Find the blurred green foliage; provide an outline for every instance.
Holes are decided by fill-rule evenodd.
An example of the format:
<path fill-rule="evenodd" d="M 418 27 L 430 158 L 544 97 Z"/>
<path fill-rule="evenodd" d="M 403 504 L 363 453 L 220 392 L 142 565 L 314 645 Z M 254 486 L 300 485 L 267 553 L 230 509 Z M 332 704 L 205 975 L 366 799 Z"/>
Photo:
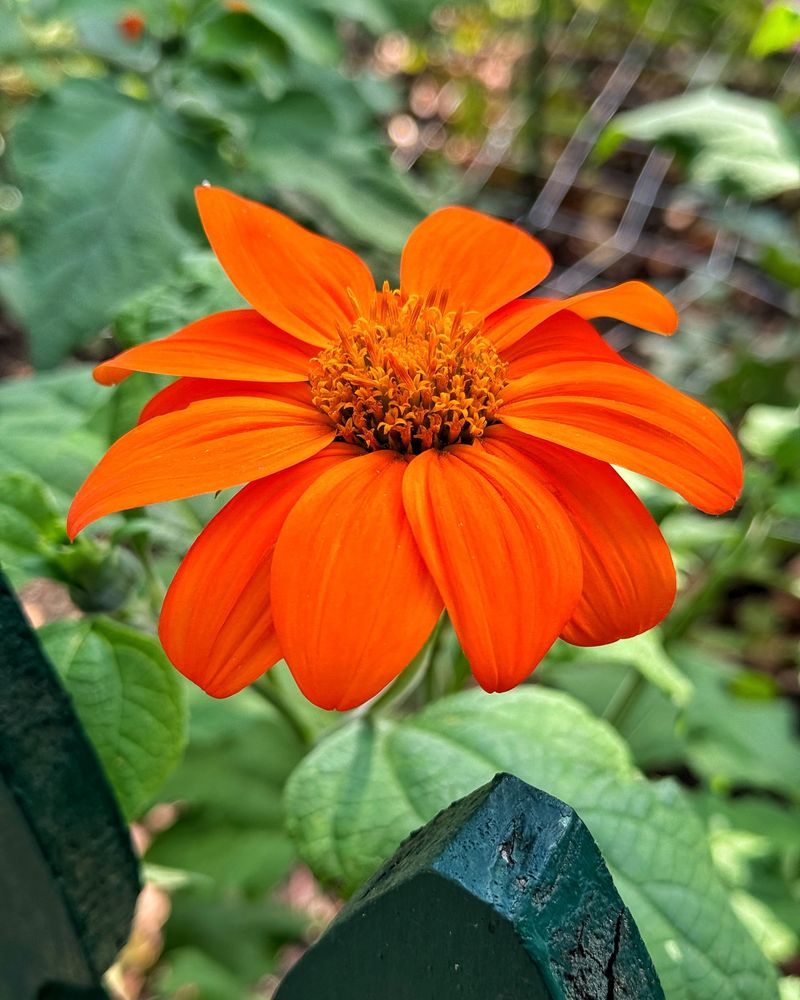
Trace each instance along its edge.
<path fill-rule="evenodd" d="M 708 0 L 676 5 L 654 0 L 503 0 L 446 7 L 429 0 L 143 0 L 127 7 L 111 0 L 15 0 L 0 7 L 0 289 L 8 329 L 24 333 L 35 367 L 60 369 L 0 382 L 0 561 L 31 602 L 43 577 L 68 595 L 70 617 L 45 625 L 41 633 L 145 852 L 146 874 L 172 912 L 163 930 L 141 919 L 120 965 L 127 995 L 224 1000 L 268 995 L 290 954 L 315 934 L 333 906 L 318 886 L 305 896 L 291 888 L 301 857 L 333 893 L 348 893 L 419 823 L 502 767 L 574 803 L 601 844 L 658 965 L 669 999 L 775 998 L 770 962 L 782 967 L 781 998 L 797 998 L 800 945 L 800 743 L 797 718 L 800 617 L 800 360 L 794 323 L 800 277 L 796 200 L 797 107 L 771 96 L 790 72 L 782 50 L 797 42 L 791 4 Z M 708 252 L 722 232 L 737 238 L 766 298 L 749 297 L 711 272 L 686 278 L 702 290 L 673 339 L 640 336 L 630 354 L 661 377 L 715 405 L 737 431 L 749 467 L 743 500 L 732 514 L 714 519 L 690 510 L 667 491 L 631 476 L 672 546 L 681 586 L 675 609 L 658 631 L 593 651 L 556 644 L 529 686 L 499 700 L 464 691 L 470 676 L 451 629 L 445 627 L 427 672 L 374 724 L 321 712 L 303 702 L 283 666 L 234 699 L 216 703 L 189 687 L 166 663 L 153 634 L 163 592 L 186 548 L 227 497 L 204 497 L 109 517 L 69 546 L 63 520 L 70 498 L 105 448 L 131 425 L 161 379 L 138 375 L 111 392 L 92 383 L 88 361 L 241 303 L 203 241 L 191 200 L 192 186 L 207 178 L 272 204 L 362 251 L 381 273 L 392 273 L 403 237 L 428 206 L 462 196 L 510 214 L 524 212 L 618 60 L 634 41 L 651 49 L 633 106 L 612 120 L 568 211 L 601 226 L 618 196 L 603 189 L 604 170 L 634 179 L 635 157 L 659 144 L 677 154 L 670 170 L 684 215 L 662 209 L 642 239 L 652 249 L 666 230 L 688 248 Z M 616 277 L 660 278 L 675 271 L 645 251 Z M 565 267 L 587 250 L 583 241 L 554 230 L 545 235 Z M 692 76 L 717 88 L 675 96 Z"/>
<path fill-rule="evenodd" d="M 408 178 L 392 167 L 375 120 L 398 101 L 390 85 L 364 70 L 346 76 L 336 70 L 344 50 L 333 12 L 353 19 L 352 30 L 390 26 L 425 14 L 425 3 L 405 4 L 390 0 L 344 4 L 274 2 L 238 4 L 192 0 L 136 5 L 137 29 L 126 28 L 126 9 L 114 0 L 17 2 L 17 15 L 4 9 L 6 61 L 2 129 L 14 128 L 3 167 L 9 240 L 0 267 L 0 288 L 12 314 L 26 329 L 35 365 L 53 367 L 77 345 L 97 336 L 116 314 L 124 298 L 135 296 L 176 270 L 183 255 L 199 243 L 200 234 L 192 203 L 192 188 L 204 180 L 226 184 L 318 221 L 327 218 L 334 229 L 380 249 L 396 250 L 424 209 L 424 200 Z"/>

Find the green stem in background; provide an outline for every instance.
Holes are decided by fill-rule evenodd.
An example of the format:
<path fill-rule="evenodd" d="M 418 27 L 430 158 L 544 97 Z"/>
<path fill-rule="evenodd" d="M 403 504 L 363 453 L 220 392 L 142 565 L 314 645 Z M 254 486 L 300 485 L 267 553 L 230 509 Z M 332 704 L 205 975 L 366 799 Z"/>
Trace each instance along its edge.
<path fill-rule="evenodd" d="M 602 715 L 603 719 L 618 729 L 629 714 L 634 705 L 647 687 L 647 681 L 643 674 L 632 667 L 626 674 L 617 689 L 612 696 Z"/>
<path fill-rule="evenodd" d="M 275 681 L 273 675 L 268 671 L 249 686 L 277 710 L 297 736 L 305 748 L 309 748 L 315 741 L 317 734 L 295 709 L 290 700 Z"/>
<path fill-rule="evenodd" d="M 735 536 L 721 545 L 706 572 L 682 598 L 661 629 L 665 647 L 683 638 L 699 618 L 712 608 L 726 585 L 760 548 L 770 532 L 771 520 L 762 510 L 762 505 L 757 502 L 742 509 Z M 625 676 L 610 700 L 601 717 L 619 729 L 646 688 L 648 681 L 639 671 L 632 669 Z"/>
<path fill-rule="evenodd" d="M 385 691 L 370 704 L 364 713 L 370 717 L 380 717 L 399 707 L 418 689 L 425 679 L 434 661 L 438 650 L 444 624 L 447 618 L 446 613 L 442 613 L 426 644 L 412 662 Z"/>
<path fill-rule="evenodd" d="M 697 620 L 712 607 L 727 584 L 751 558 L 752 553 L 759 550 L 770 533 L 771 519 L 754 506 L 749 510 L 742 511 L 736 535 L 722 546 L 717 557 L 712 560 L 705 575 L 683 595 L 679 603 L 664 625 L 663 634 L 665 645 L 679 640 L 684 637 Z"/>

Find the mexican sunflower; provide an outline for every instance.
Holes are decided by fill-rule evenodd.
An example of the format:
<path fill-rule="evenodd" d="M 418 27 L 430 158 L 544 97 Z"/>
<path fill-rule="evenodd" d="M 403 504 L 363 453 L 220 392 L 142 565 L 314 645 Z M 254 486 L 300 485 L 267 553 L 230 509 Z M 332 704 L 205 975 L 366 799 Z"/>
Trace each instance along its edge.
<path fill-rule="evenodd" d="M 375 695 L 412 660 L 446 608 L 478 683 L 491 692 L 509 689 L 527 677 L 558 636 L 577 645 L 603 644 L 640 633 L 662 620 L 674 600 L 675 574 L 667 546 L 651 516 L 610 464 L 626 467 L 670 487 L 706 513 L 730 509 L 741 489 L 741 460 L 734 440 L 713 412 L 621 358 L 586 320 L 605 315 L 667 335 L 675 330 L 677 315 L 665 297 L 638 281 L 561 300 L 520 298 L 547 275 L 552 260 L 539 242 L 517 227 L 460 206 L 437 210 L 414 229 L 402 252 L 399 288 L 377 284 L 358 255 L 265 207 L 212 186 L 197 189 L 198 207 L 210 245 L 233 283 L 252 308 L 221 312 L 199 320 L 171 335 L 124 351 L 95 370 L 97 381 L 110 386 L 139 371 L 178 377 L 146 405 L 137 426 L 112 446 L 77 493 L 68 518 L 70 536 L 110 512 L 246 484 L 207 525 L 185 557 L 167 593 L 160 620 L 160 638 L 175 667 L 217 697 L 235 693 L 284 657 L 304 695 L 323 708 L 351 709 Z"/>

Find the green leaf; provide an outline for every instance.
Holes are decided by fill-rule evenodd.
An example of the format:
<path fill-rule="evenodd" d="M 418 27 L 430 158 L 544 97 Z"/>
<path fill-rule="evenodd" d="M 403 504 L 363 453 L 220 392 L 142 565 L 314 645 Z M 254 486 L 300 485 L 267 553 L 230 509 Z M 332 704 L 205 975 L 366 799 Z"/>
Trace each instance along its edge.
<path fill-rule="evenodd" d="M 572 804 L 598 841 L 624 901 L 630 906 L 670 1000 L 703 1000 L 718 995 L 734 1000 L 773 1000 L 777 993 L 771 968 L 732 912 L 725 890 L 713 870 L 703 827 L 676 786 L 669 782 L 648 783 L 635 771 L 620 737 L 567 696 L 530 685 L 497 697 L 472 690 L 434 703 L 405 721 L 353 721 L 323 741 L 305 758 L 289 780 L 286 796 L 289 827 L 305 859 L 319 876 L 352 890 L 395 850 L 401 840 L 457 797 L 463 796 L 501 771 L 508 771 Z"/>
<path fill-rule="evenodd" d="M 243 307 L 247 305 L 236 290 L 211 251 L 195 251 L 184 256 L 173 273 L 122 304 L 113 324 L 114 337 L 124 347 L 169 335 L 191 322 L 215 312 Z"/>
<path fill-rule="evenodd" d="M 53 499 L 45 484 L 39 478 L 23 473 L 0 474 L 0 561 L 6 568 L 26 576 L 40 572 L 43 566 L 41 557 L 49 539 L 63 538 L 64 526 Z"/>
<path fill-rule="evenodd" d="M 28 107 L 15 125 L 10 145 L 12 168 L 24 195 L 23 208 L 18 217 L 19 255 L 3 281 L 13 308 L 30 334 L 34 364 L 45 367 L 54 365 L 77 344 L 99 333 L 114 315 L 122 300 L 145 288 L 171 268 L 192 241 L 181 221 L 181 212 L 193 220 L 192 189 L 215 164 L 203 159 L 182 133 L 178 119 L 161 106 L 124 97 L 105 80 L 72 80 Z"/>
<path fill-rule="evenodd" d="M 51 373 L 0 383 L 0 424 L 4 430 L 0 437 L 0 472 L 23 472 L 45 481 L 53 494 L 60 511 L 65 512 L 72 497 L 92 467 L 99 459 L 108 443 L 100 427 L 96 426 L 92 418 L 109 391 L 92 380 L 91 366 L 74 367 Z"/>
<path fill-rule="evenodd" d="M 283 828 L 282 787 L 288 775 L 299 759 L 301 751 L 297 738 L 281 717 L 250 690 L 221 703 L 191 690 L 191 738 L 183 761 L 161 791 L 162 799 L 182 802 L 181 818 L 157 838 L 147 854 L 147 862 L 209 876 L 217 886 L 256 896 L 270 888 L 285 875 L 296 854 Z"/>
<path fill-rule="evenodd" d="M 750 43 L 749 52 L 758 58 L 763 58 L 769 54 L 790 48 L 800 41 L 800 8 L 791 0 L 771 4 L 765 11 Z"/>
<path fill-rule="evenodd" d="M 296 192 L 322 206 L 340 226 L 368 245 L 393 252 L 400 249 L 412 228 L 424 214 L 423 202 L 408 180 L 393 167 L 385 151 L 364 134 L 343 131 L 340 121 L 329 105 L 316 94 L 294 92 L 265 110 L 259 118 L 247 151 L 250 164 L 284 192 Z"/>
<path fill-rule="evenodd" d="M 631 666 L 653 685 L 664 693 L 679 707 L 685 707 L 692 698 L 693 684 L 664 650 L 658 631 L 654 629 L 644 634 L 603 646 L 581 648 L 562 646 L 560 655 L 567 655 L 571 658 L 598 665 L 596 669 L 601 670 L 600 664 L 619 663 Z"/>
<path fill-rule="evenodd" d="M 336 64 L 341 57 L 342 52 L 334 21 L 327 12 L 312 9 L 309 5 L 291 0 L 249 0 L 248 10 L 252 15 L 285 40 L 290 49 L 305 59 L 322 64 Z"/>
<path fill-rule="evenodd" d="M 704 815 L 709 828 L 712 857 L 724 881 L 735 891 L 734 904 L 740 917 L 772 961 L 781 962 L 790 960 L 800 944 L 797 923 L 797 900 L 800 889 L 800 859 L 797 852 L 800 809 L 755 796 L 740 796 L 734 799 L 724 799 L 708 793 L 692 792 L 692 801 Z"/>
<path fill-rule="evenodd" d="M 689 155 L 690 173 L 697 182 L 729 188 L 755 199 L 769 198 L 800 186 L 800 150 L 779 109 L 774 103 L 718 88 L 707 88 L 618 115 L 602 135 L 596 147 L 596 154 L 602 158 L 612 154 L 625 137 L 651 142 L 664 143 Z"/>
<path fill-rule="evenodd" d="M 187 689 L 191 711 L 190 738 L 183 760 L 161 791 L 160 799 L 179 803 L 177 822 L 156 836 L 146 855 L 146 863 L 188 872 L 191 884 L 174 892 L 163 961 L 164 989 L 175 990 L 182 986 L 197 989 L 199 997 L 249 997 L 249 988 L 274 967 L 279 946 L 303 933 L 305 917 L 288 911 L 265 894 L 287 875 L 297 856 L 284 828 L 282 788 L 303 751 L 296 736 L 280 715 L 251 689 L 219 702 L 191 687 Z"/>
<path fill-rule="evenodd" d="M 60 621 L 43 627 L 39 634 L 46 650 L 62 677 L 80 718 L 99 756 L 126 818 L 134 819 L 148 806 L 180 759 L 186 739 L 186 708 L 179 676 L 166 659 L 156 639 L 107 618 Z"/>
<path fill-rule="evenodd" d="M 761 458 L 774 458 L 777 452 L 790 437 L 797 437 L 800 432 L 800 409 L 762 404 L 757 404 L 749 408 L 738 434 L 739 439 L 754 456 Z"/>
<path fill-rule="evenodd" d="M 800 747 L 796 734 L 796 722 L 792 705 L 775 694 L 769 699 L 761 688 L 756 698 L 743 697 L 742 670 L 689 647 L 681 647 L 674 651 L 675 658 L 695 684 L 695 694 L 686 713 L 685 724 L 689 738 L 687 753 L 689 764 L 710 783 L 725 786 L 752 786 L 765 788 L 788 796 L 800 803 Z"/>

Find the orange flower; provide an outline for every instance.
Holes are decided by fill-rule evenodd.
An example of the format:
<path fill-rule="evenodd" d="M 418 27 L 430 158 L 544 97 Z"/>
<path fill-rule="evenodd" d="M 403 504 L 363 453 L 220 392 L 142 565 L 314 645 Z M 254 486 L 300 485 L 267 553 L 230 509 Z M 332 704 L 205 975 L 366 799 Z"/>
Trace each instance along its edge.
<path fill-rule="evenodd" d="M 305 696 L 324 708 L 350 709 L 376 694 L 401 671 L 422 646 L 445 606 L 478 682 L 489 691 L 508 690 L 527 677 L 558 636 L 578 645 L 604 644 L 640 633 L 662 620 L 674 601 L 675 575 L 668 548 L 649 513 L 608 463 L 625 466 L 670 487 L 705 512 L 730 509 L 741 488 L 742 469 L 735 441 L 713 412 L 617 356 L 586 320 L 603 314 L 668 335 L 676 329 L 676 312 L 660 294 L 638 281 L 560 301 L 518 298 L 547 275 L 551 261 L 542 245 L 518 228 L 462 207 L 435 211 L 413 231 L 402 254 L 399 289 L 376 286 L 365 264 L 348 249 L 304 229 L 277 212 L 214 187 L 201 187 L 196 196 L 208 240 L 233 283 L 253 307 L 208 316 L 163 339 L 131 348 L 95 369 L 98 381 L 111 386 L 136 371 L 179 376 L 147 404 L 137 426 L 111 447 L 76 495 L 67 523 L 71 537 L 98 517 L 123 509 L 247 484 L 212 520 L 188 552 L 166 596 L 159 628 L 165 650 L 178 669 L 215 697 L 234 694 L 284 656 Z"/>

